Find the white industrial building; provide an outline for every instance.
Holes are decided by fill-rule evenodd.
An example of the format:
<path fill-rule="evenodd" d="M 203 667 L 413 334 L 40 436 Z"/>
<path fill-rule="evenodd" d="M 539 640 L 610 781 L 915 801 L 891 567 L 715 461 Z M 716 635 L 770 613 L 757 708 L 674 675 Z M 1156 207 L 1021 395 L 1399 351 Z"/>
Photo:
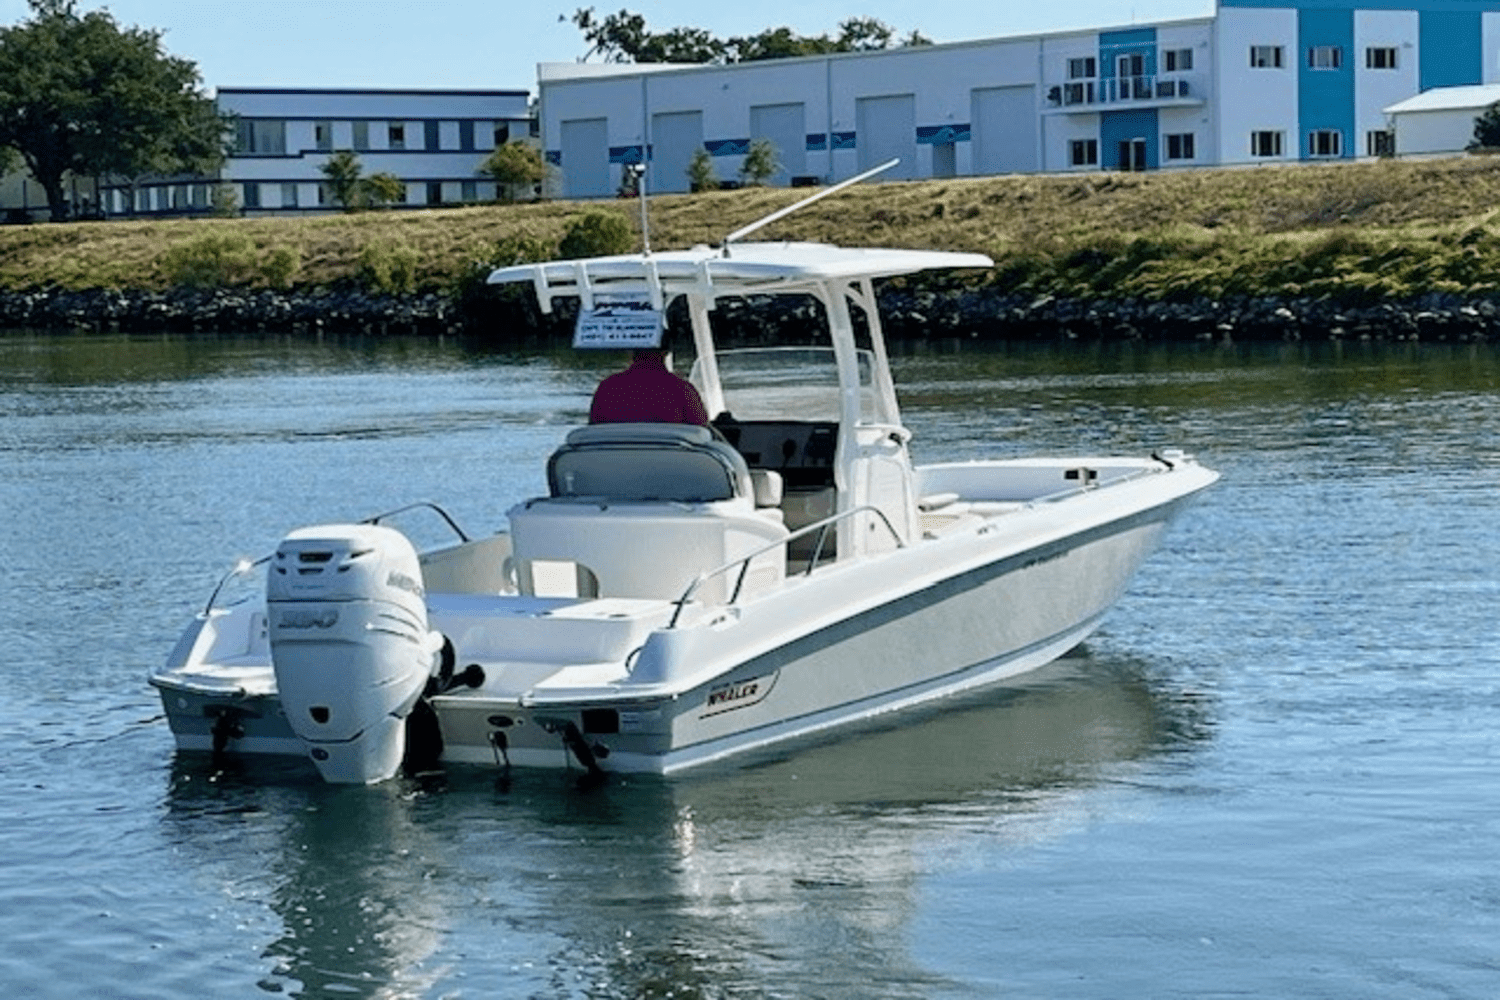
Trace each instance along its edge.
<path fill-rule="evenodd" d="M 1500 82 L 1500 0 L 1220 0 L 1212 17 L 1152 24 L 721 66 L 561 64 L 542 66 L 538 80 L 541 142 L 558 175 L 558 193 L 568 197 L 603 197 L 617 192 L 625 165 L 646 162 L 650 191 L 686 191 L 688 162 L 699 148 L 709 152 L 720 180 L 733 181 L 752 140 L 766 138 L 776 146 L 783 169 L 772 183 L 818 183 L 840 179 L 894 157 L 901 161 L 887 178 L 934 178 L 998 173 L 1133 170 L 1360 158 L 1396 152 L 1385 108 L 1428 89 Z"/>
<path fill-rule="evenodd" d="M 1391 124 L 1396 156 L 1442 155 L 1465 149 L 1473 141 L 1475 121 L 1491 105 L 1500 100 L 1500 83 L 1468 86 L 1437 88 L 1396 103 L 1385 109 Z"/>
<path fill-rule="evenodd" d="M 236 117 L 236 148 L 217 179 L 197 177 L 155 178 L 133 184 L 104 185 L 105 210 L 111 215 L 192 213 L 210 211 L 218 191 L 248 215 L 335 209 L 321 169 L 335 150 L 354 150 L 364 176 L 388 172 L 405 183 L 405 205 L 413 206 L 481 202 L 495 199 L 495 183 L 480 176 L 478 167 L 500 143 L 530 139 L 533 121 L 527 91 L 324 90 L 220 88 L 216 97 L 219 109 Z"/>

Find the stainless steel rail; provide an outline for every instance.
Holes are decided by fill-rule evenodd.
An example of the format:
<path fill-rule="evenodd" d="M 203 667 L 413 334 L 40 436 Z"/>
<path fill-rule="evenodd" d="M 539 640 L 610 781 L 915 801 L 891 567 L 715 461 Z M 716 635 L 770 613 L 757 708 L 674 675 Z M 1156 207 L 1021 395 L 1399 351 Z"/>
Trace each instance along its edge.
<path fill-rule="evenodd" d="M 862 505 L 836 514 L 798 529 L 783 538 L 768 543 L 745 555 L 699 575 L 674 603 L 676 608 L 666 628 L 675 628 L 683 610 L 700 587 L 708 580 L 738 568 L 739 572 L 733 589 L 726 603 L 734 604 L 738 599 L 751 562 L 760 556 L 794 540 L 814 533 L 818 536 L 813 553 L 802 575 L 810 575 L 819 563 L 825 546 L 829 529 L 839 522 L 859 514 L 866 513 L 875 515 L 885 527 L 899 549 L 907 546 L 882 510 L 870 505 Z"/>

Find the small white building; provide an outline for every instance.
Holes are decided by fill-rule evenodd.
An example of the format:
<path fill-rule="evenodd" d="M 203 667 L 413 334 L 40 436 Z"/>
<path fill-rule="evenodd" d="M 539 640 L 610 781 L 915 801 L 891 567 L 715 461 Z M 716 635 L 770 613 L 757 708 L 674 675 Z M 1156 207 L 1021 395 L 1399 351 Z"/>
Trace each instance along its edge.
<path fill-rule="evenodd" d="M 1388 106 L 1384 110 L 1390 122 L 1397 155 L 1423 155 L 1448 154 L 1465 149 L 1474 138 L 1475 121 L 1491 105 L 1500 100 L 1500 83 L 1468 86 L 1437 88 Z"/>
<path fill-rule="evenodd" d="M 220 110 L 236 117 L 235 149 L 217 178 L 187 177 L 153 179 L 143 183 L 106 185 L 103 195 L 109 215 L 203 213 L 227 195 L 242 212 L 257 214 L 335 210 L 321 168 L 336 150 L 351 150 L 358 155 L 363 177 L 388 172 L 405 182 L 405 206 L 430 206 L 494 200 L 495 184 L 479 175 L 478 167 L 499 144 L 532 138 L 529 92 L 522 90 L 468 91 L 219 88 L 216 99 Z"/>

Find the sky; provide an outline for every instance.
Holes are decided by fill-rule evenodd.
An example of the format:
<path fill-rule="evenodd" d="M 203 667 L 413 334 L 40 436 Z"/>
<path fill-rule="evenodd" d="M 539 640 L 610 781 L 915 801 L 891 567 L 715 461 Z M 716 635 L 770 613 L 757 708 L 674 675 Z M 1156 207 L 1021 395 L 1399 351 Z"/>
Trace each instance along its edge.
<path fill-rule="evenodd" d="M 107 9 L 121 25 L 161 29 L 166 52 L 195 62 L 206 90 L 222 87 L 504 90 L 535 90 L 536 63 L 578 61 L 588 47 L 570 19 L 581 0 L 187 0 L 78 0 L 80 10 Z M 803 0 L 767 3 L 719 3 L 700 0 L 610 0 L 591 4 L 601 16 L 624 8 L 644 16 L 650 31 L 682 26 L 700 27 L 721 38 L 755 33 L 784 25 L 801 35 L 835 34 L 840 21 L 851 16 L 877 17 L 904 35 L 915 29 L 937 43 L 1081 28 L 1109 27 L 1212 15 L 1215 0 L 866 0 Z M 31 16 L 26 0 L 0 0 L 0 25 L 13 25 Z"/>

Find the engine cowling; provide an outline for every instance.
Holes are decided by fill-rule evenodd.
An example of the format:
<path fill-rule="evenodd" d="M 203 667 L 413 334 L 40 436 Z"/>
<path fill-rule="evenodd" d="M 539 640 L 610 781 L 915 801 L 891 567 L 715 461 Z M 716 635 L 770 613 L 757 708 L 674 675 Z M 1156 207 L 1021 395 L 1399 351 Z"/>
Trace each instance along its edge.
<path fill-rule="evenodd" d="M 273 667 L 284 713 L 324 779 L 331 783 L 372 783 L 392 777 L 401 766 L 407 716 L 436 669 L 442 637 L 429 629 L 421 571 L 416 552 L 405 535 L 383 526 L 362 524 L 310 526 L 290 533 L 278 547 L 267 574 L 267 615 Z"/>

